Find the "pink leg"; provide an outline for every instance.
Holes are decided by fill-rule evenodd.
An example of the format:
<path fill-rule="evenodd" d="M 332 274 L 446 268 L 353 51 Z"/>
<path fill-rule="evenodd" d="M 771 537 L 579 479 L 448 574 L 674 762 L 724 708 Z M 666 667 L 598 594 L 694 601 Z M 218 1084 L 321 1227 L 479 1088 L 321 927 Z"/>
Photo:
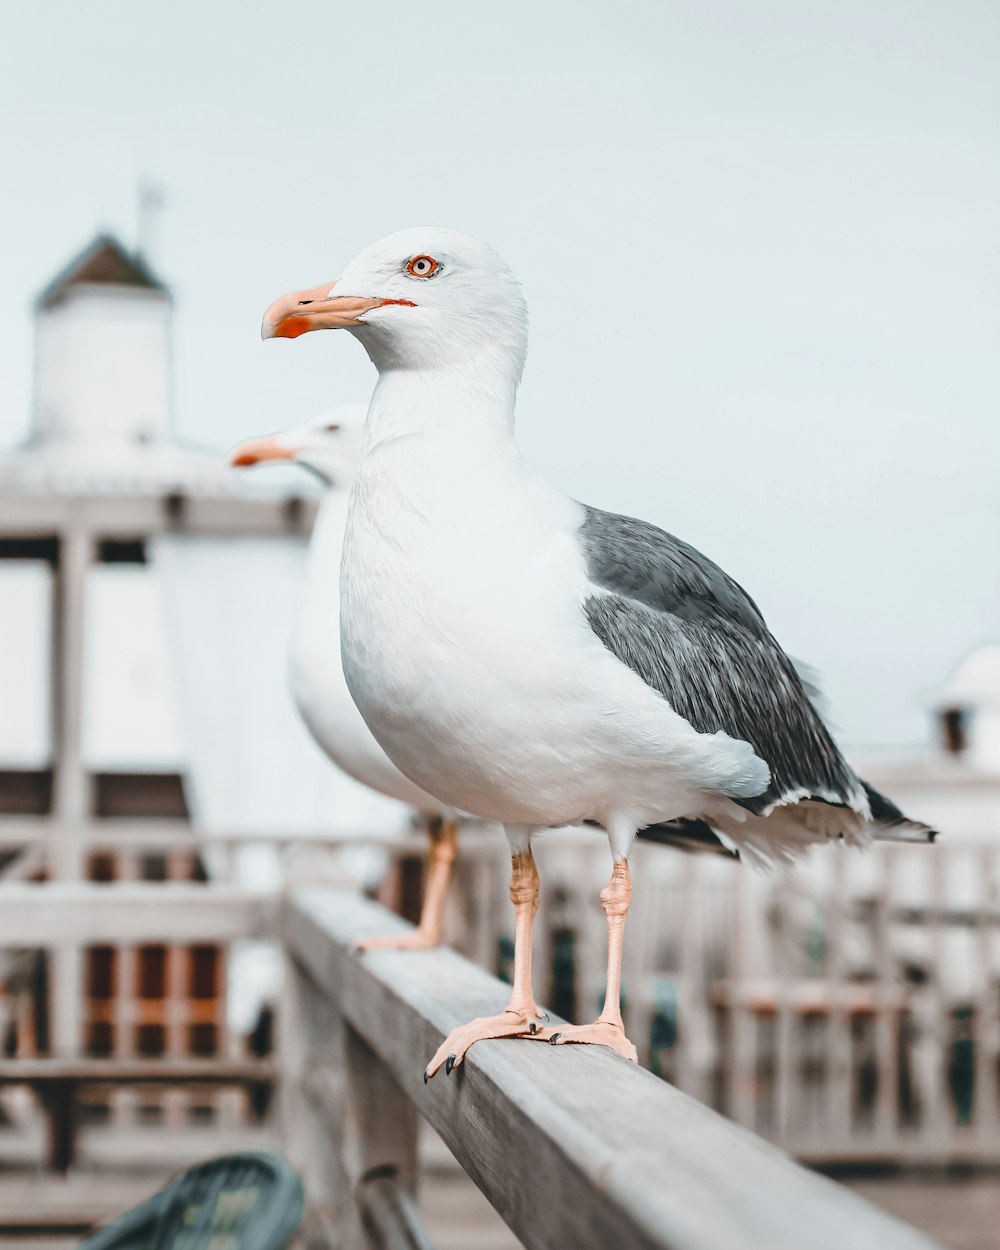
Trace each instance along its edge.
<path fill-rule="evenodd" d="M 444 1065 L 448 1074 L 461 1063 L 468 1048 L 476 1041 L 529 1034 L 537 1031 L 538 1021 L 545 1018 L 535 1003 L 532 988 L 531 964 L 533 920 L 538 907 L 539 881 L 533 855 L 529 849 L 513 855 L 510 896 L 515 908 L 515 946 L 513 988 L 507 1008 L 500 1015 L 476 1019 L 452 1031 L 439 1048 L 425 1070 L 425 1082 Z"/>
<path fill-rule="evenodd" d="M 627 859 L 622 859 L 615 864 L 610 882 L 601 893 L 600 900 L 608 922 L 608 961 L 605 1004 L 596 1023 L 582 1026 L 554 1026 L 541 1031 L 537 1036 L 541 1040 L 548 1040 L 552 1045 L 574 1044 L 600 1044 L 608 1047 L 635 1063 L 638 1058 L 636 1048 L 625 1035 L 620 1005 L 621 969 L 625 921 L 631 898 L 631 882 Z"/>
<path fill-rule="evenodd" d="M 405 933 L 362 939 L 354 943 L 354 949 L 361 951 L 377 949 L 427 949 L 437 946 L 441 941 L 444 909 L 451 878 L 453 863 L 457 853 L 458 823 L 453 821 L 446 821 L 438 825 L 436 821 L 428 830 L 428 863 L 425 893 L 418 927 Z"/>

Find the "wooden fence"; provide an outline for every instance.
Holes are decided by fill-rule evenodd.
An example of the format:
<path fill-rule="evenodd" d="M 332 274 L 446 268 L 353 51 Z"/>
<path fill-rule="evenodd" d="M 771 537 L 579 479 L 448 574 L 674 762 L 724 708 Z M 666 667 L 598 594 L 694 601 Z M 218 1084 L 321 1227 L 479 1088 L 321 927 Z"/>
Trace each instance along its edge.
<path fill-rule="evenodd" d="M 1000 1163 L 1000 847 L 880 847 L 866 855 L 825 847 L 794 871 L 762 875 L 728 862 L 640 845 L 635 848 L 635 895 L 625 945 L 625 1021 L 645 1066 L 799 1157 L 816 1163 Z M 605 925 L 596 898 L 607 877 L 608 851 L 602 835 L 577 831 L 557 833 L 537 840 L 543 903 L 537 922 L 536 979 L 540 996 L 568 1018 L 589 1018 L 603 997 Z M 510 966 L 511 910 L 506 896 L 506 841 L 495 831 L 464 834 L 451 902 L 447 938 L 476 964 L 502 973 Z M 163 888 L 163 913 L 141 910 L 137 922 L 185 908 L 198 887 L 148 887 L 150 895 Z M 60 927 L 46 928 L 76 888 L 25 923 L 59 941 Z M 422 853 L 422 839 L 399 839 L 392 852 L 413 859 Z M 3 885 L 5 898 L 38 887 Z"/>
<path fill-rule="evenodd" d="M 844 1250 L 929 1250 L 933 1242 L 794 1163 L 785 1155 L 649 1073 L 598 1048 L 555 1048 L 525 1039 L 477 1044 L 454 1075 L 423 1083 L 423 1067 L 449 1029 L 471 1016 L 502 1010 L 508 987 L 451 951 L 354 953 L 352 941 L 403 923 L 358 896 L 320 888 L 294 891 L 285 908 L 283 928 L 289 963 L 288 998 L 283 1015 L 283 1113 L 289 1147 L 307 1182 L 311 1219 L 304 1241 L 309 1250 L 391 1250 L 426 1246 L 414 1203 L 418 1116 L 426 1118 L 528 1250 L 565 1246 L 585 1250 L 618 1246 L 636 1250 Z"/>
<path fill-rule="evenodd" d="M 163 943 L 215 944 L 222 948 L 246 938 L 274 938 L 278 903 L 276 894 L 216 885 L 171 882 L 102 884 L 61 882 L 42 884 L 4 882 L 0 887 L 0 959 L 16 969 L 19 954 L 64 952 L 72 957 L 82 976 L 74 991 L 83 995 L 84 950 L 109 943 L 128 951 Z M 198 1104 L 229 1120 L 244 1120 L 245 1093 L 262 1091 L 274 1084 L 270 1063 L 251 1059 L 242 1049 L 221 1044 L 210 1059 L 193 1058 L 182 1048 L 167 1046 L 159 1057 L 145 1059 L 132 1049 L 121 1049 L 112 1057 L 94 1058 L 78 1051 L 67 1053 L 54 1048 L 41 1055 L 32 1047 L 16 1050 L 12 1057 L 0 1057 L 0 1086 L 22 1086 L 34 1091 L 48 1121 L 46 1161 L 53 1171 L 65 1172 L 74 1164 L 78 1126 L 84 1105 L 96 1098 L 100 1106 L 139 1096 L 183 1109 L 192 1090 L 202 1089 Z M 127 1012 L 132 1003 L 121 1002 L 123 1033 L 135 1032 L 135 1020 Z M 174 1009 L 167 1031 L 176 1033 L 186 1020 Z M 17 998 L 9 1005 L 16 1011 L 23 999 Z M 20 1022 L 27 1033 L 27 1011 Z M 168 1123 L 185 1118 L 166 1116 Z"/>
<path fill-rule="evenodd" d="M 800 868 L 763 875 L 722 860 L 677 855 L 656 847 L 636 846 L 623 975 L 625 1023 L 644 1063 L 686 1091 L 804 1159 L 821 1163 L 881 1161 L 896 1163 L 1000 1162 L 1000 847 L 941 844 L 930 847 L 880 846 L 865 856 L 839 847 L 821 848 Z M 537 923 L 536 979 L 541 996 L 571 1017 L 590 1019 L 604 995 L 605 929 L 596 899 L 608 872 L 605 840 L 574 832 L 538 840 L 543 905 Z M 484 844 L 467 865 L 452 919 L 452 935 L 480 962 L 492 949 L 492 966 L 503 965 L 512 927 L 504 897 L 505 847 L 499 838 L 490 864 Z"/>
<path fill-rule="evenodd" d="M 453 951 L 353 953 L 352 941 L 405 923 L 357 894 L 328 887 L 293 888 L 287 897 L 206 884 L 7 884 L 0 887 L 0 949 L 73 947 L 96 940 L 125 943 L 173 940 L 227 942 L 250 936 L 280 940 L 286 953 L 285 1000 L 279 1012 L 278 1084 L 286 1148 L 305 1177 L 309 1198 L 308 1250 L 427 1247 L 415 1206 L 417 1125 L 423 1115 L 527 1248 L 631 1246 L 661 1250 L 839 1249 L 929 1250 L 932 1242 L 793 1163 L 783 1154 L 656 1077 L 597 1048 L 554 1048 L 526 1040 L 479 1044 L 457 1072 L 424 1085 L 423 1066 L 448 1029 L 473 1014 L 497 1011 L 506 1000 L 507 986 Z M 165 1056 L 162 1062 L 86 1061 L 59 1055 L 0 1064 L 0 1080 L 47 1092 L 55 1164 L 72 1162 L 73 1099 L 87 1083 L 270 1082 L 273 1067 L 222 1057 L 195 1070 Z M 493 874 L 475 866 L 489 861 L 473 854 L 466 868 L 491 893 Z M 492 902 L 479 899 L 482 915 L 492 914 Z"/>

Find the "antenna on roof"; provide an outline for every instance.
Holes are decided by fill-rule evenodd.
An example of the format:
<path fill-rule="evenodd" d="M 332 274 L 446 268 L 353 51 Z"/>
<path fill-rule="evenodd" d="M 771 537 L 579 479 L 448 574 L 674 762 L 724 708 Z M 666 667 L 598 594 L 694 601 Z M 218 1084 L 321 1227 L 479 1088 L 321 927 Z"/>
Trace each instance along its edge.
<path fill-rule="evenodd" d="M 139 259 L 147 265 L 152 263 L 156 241 L 156 225 L 157 215 L 163 211 L 167 204 L 166 190 L 162 184 L 145 176 L 140 176 L 137 183 L 136 196 L 136 252 Z"/>

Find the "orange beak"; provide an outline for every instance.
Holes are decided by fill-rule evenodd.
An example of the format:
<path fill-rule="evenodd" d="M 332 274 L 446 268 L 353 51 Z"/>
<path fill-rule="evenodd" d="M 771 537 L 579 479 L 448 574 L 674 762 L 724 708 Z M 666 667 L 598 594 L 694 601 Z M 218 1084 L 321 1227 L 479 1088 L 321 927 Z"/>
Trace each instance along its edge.
<path fill-rule="evenodd" d="M 294 457 L 293 451 L 280 443 L 276 435 L 248 440 L 235 446 L 230 454 L 229 462 L 232 467 L 246 467 L 270 461 L 291 461 Z"/>
<path fill-rule="evenodd" d="M 365 324 L 359 319 L 365 312 L 388 305 L 415 306 L 412 301 L 331 295 L 337 282 L 329 282 L 312 289 L 291 293 L 275 300 L 264 314 L 261 332 L 262 339 L 277 338 L 295 338 L 312 330 L 349 327 Z"/>

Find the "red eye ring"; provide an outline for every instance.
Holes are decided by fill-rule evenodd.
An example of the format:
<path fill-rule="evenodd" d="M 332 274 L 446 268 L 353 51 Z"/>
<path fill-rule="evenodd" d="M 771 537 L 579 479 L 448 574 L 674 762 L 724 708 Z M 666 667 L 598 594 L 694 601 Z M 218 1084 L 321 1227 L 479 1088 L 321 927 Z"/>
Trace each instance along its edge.
<path fill-rule="evenodd" d="M 407 272 L 414 277 L 425 279 L 434 275 L 440 267 L 438 262 L 432 257 L 425 255 L 419 255 L 412 258 L 406 266 Z"/>

